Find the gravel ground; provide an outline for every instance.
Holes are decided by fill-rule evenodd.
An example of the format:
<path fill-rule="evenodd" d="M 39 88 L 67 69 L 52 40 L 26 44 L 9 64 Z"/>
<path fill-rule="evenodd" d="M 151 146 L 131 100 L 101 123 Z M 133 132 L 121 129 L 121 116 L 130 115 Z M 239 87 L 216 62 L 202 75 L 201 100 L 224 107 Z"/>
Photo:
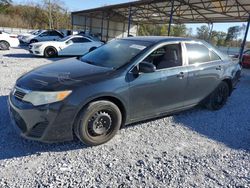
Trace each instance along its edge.
<path fill-rule="evenodd" d="M 213 112 L 201 108 L 197 108 L 171 116 L 129 126 L 121 130 L 116 137 L 106 144 L 95 147 L 86 147 L 78 141 L 56 144 L 43 144 L 38 142 L 25 140 L 16 134 L 11 124 L 7 108 L 7 96 L 18 77 L 28 71 L 43 64 L 52 63 L 49 59 L 32 57 L 25 49 L 13 49 L 9 51 L 0 51 L 0 187 L 102 187 L 243 187 L 250 187 L 250 74 L 250 70 L 244 70 L 244 74 L 237 88 L 233 93 L 225 107 L 221 111 Z"/>

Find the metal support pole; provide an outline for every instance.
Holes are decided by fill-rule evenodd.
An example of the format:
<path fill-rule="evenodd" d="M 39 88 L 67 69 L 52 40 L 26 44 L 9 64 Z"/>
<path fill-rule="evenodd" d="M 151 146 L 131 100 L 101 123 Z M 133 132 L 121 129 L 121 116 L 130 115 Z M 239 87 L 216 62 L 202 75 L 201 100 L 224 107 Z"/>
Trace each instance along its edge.
<path fill-rule="evenodd" d="M 109 38 L 109 19 L 108 17 L 107 24 L 107 29 L 106 42 L 108 42 Z"/>
<path fill-rule="evenodd" d="M 102 16 L 101 29 L 101 41 L 103 38 L 103 31 L 104 17 L 104 12 L 102 12 Z"/>
<path fill-rule="evenodd" d="M 213 23 L 211 23 L 211 28 L 209 24 L 209 27 L 210 31 L 209 32 L 209 36 L 208 41 L 211 42 L 212 35 L 213 29 Z"/>
<path fill-rule="evenodd" d="M 85 15 L 85 28 L 84 31 L 86 35 L 87 23 L 87 17 Z"/>
<path fill-rule="evenodd" d="M 123 26 L 123 30 L 122 37 L 124 37 L 126 24 L 124 21 Z"/>
<path fill-rule="evenodd" d="M 171 10 L 169 23 L 168 28 L 168 36 L 170 36 L 171 29 L 171 25 L 173 21 L 173 17 L 174 5 L 174 0 L 171 0 Z"/>
<path fill-rule="evenodd" d="M 132 8 L 130 4 L 129 8 L 129 12 L 128 23 L 128 30 L 127 35 L 129 38 L 130 32 L 131 18 L 132 16 Z"/>
<path fill-rule="evenodd" d="M 250 13 L 249 15 L 247 25 L 244 37 L 244 39 L 243 39 L 240 51 L 239 60 L 240 64 L 242 61 L 243 55 L 246 42 L 249 29 L 250 25 Z"/>

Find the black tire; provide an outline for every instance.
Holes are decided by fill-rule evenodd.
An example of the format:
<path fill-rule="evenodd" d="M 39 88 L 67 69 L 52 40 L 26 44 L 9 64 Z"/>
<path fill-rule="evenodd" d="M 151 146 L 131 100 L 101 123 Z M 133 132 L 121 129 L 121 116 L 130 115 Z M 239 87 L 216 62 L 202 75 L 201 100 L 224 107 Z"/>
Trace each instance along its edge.
<path fill-rule="evenodd" d="M 44 56 L 47 58 L 57 57 L 58 55 L 57 50 L 53 47 L 48 47 L 46 48 L 45 48 L 44 52 Z"/>
<path fill-rule="evenodd" d="M 222 108 L 226 103 L 227 100 L 230 93 L 229 85 L 226 82 L 222 81 L 212 94 L 208 97 L 206 104 L 206 107 L 211 110 L 218 110 Z"/>
<path fill-rule="evenodd" d="M 38 42 L 36 39 L 32 39 L 30 42 L 30 44 Z"/>
<path fill-rule="evenodd" d="M 93 146 L 102 144 L 107 142 L 114 137 L 117 132 L 120 128 L 122 123 L 122 115 L 119 108 L 113 103 L 109 101 L 104 100 L 100 100 L 100 101 L 91 102 L 83 109 L 78 117 L 74 126 L 74 131 L 76 135 L 79 139 L 81 141 L 86 145 L 89 146 Z"/>
<path fill-rule="evenodd" d="M 10 44 L 6 41 L 0 41 L 0 50 L 9 50 L 10 46 Z"/>
<path fill-rule="evenodd" d="M 91 47 L 89 50 L 89 52 L 93 51 L 98 47 Z"/>

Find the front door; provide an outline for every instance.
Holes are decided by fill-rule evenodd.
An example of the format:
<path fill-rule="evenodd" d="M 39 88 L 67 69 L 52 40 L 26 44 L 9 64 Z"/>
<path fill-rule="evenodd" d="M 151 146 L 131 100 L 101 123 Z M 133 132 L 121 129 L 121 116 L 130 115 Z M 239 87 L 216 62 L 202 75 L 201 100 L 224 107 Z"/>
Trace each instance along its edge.
<path fill-rule="evenodd" d="M 133 120 L 145 119 L 149 117 L 154 117 L 166 112 L 179 108 L 183 107 L 183 95 L 184 95 L 187 83 L 187 72 L 185 66 L 182 65 L 181 44 L 169 44 L 164 46 L 157 49 L 147 57 L 144 60 L 145 62 L 152 63 L 156 66 L 156 71 L 151 73 L 141 73 L 138 75 L 132 76 L 132 79 L 130 79 L 130 115 Z"/>

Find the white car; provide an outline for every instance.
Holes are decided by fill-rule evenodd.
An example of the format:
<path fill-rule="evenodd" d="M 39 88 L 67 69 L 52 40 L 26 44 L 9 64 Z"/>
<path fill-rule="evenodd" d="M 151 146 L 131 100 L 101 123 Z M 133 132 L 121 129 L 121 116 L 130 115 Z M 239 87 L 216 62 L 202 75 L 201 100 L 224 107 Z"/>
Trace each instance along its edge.
<path fill-rule="evenodd" d="M 0 31 L 0 50 L 7 50 L 11 47 L 18 47 L 19 45 L 19 41 L 17 37 L 17 35 L 8 33 L 3 31 Z"/>
<path fill-rule="evenodd" d="M 34 43 L 29 45 L 29 49 L 30 53 L 34 54 L 34 55 L 47 57 L 66 56 L 80 56 L 104 44 L 100 41 L 96 41 L 91 39 L 90 38 L 76 35 L 71 35 L 57 41 L 51 41 Z"/>
<path fill-rule="evenodd" d="M 39 42 L 44 41 L 54 41 L 60 39 L 64 37 L 63 34 L 56 30 L 45 30 L 41 31 L 41 32 L 37 34 L 33 34 L 26 36 L 25 35 L 22 39 L 22 42 L 30 44 L 31 43 Z"/>

